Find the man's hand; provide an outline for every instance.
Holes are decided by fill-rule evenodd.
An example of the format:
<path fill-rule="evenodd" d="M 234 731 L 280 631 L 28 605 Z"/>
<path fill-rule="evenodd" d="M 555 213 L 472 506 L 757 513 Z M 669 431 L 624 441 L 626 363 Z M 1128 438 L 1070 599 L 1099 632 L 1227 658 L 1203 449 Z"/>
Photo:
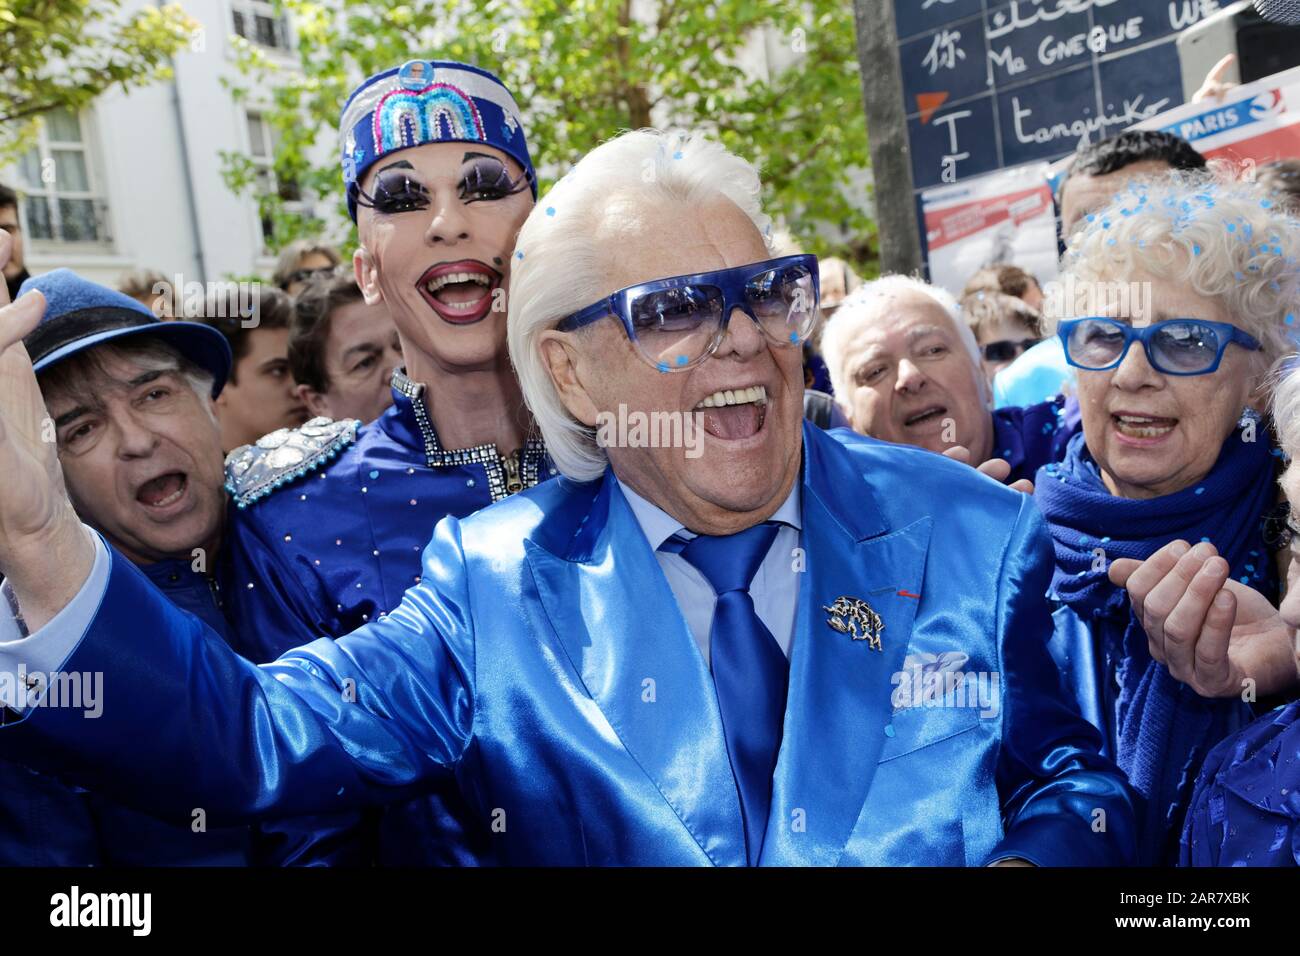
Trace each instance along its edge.
<path fill-rule="evenodd" d="M 1294 633 L 1262 593 L 1229 578 L 1229 565 L 1209 542 L 1202 542 L 1193 547 L 1181 540 L 1169 543 L 1146 560 L 1116 559 L 1107 571 L 1111 582 L 1128 590 L 1135 615 L 1147 633 L 1151 656 L 1169 669 L 1171 675 L 1205 697 L 1220 698 L 1240 695 L 1252 679 L 1257 697 L 1287 691 L 1300 682 Z"/>
<path fill-rule="evenodd" d="M 81 524 L 66 495 L 53 432 L 31 363 L 21 339 L 37 326 L 44 314 L 45 299 L 38 291 L 0 307 L 0 476 L 0 570 L 9 581 L 29 629 L 39 629 L 76 594 L 87 577 L 94 560 L 94 543 Z M 0 267 L 8 260 L 11 240 L 7 233 L 0 232 Z M 0 288 L 5 303 L 9 296 Z"/>
<path fill-rule="evenodd" d="M 992 458 L 975 467 L 978 471 L 1004 484 L 1011 473 L 1011 466 L 1006 460 L 999 458 Z M 969 450 L 963 446 L 957 445 L 944 451 L 943 455 L 966 464 L 971 464 L 971 455 Z M 1028 479 L 1019 479 L 1008 486 L 1014 490 L 1033 495 L 1034 484 Z"/>

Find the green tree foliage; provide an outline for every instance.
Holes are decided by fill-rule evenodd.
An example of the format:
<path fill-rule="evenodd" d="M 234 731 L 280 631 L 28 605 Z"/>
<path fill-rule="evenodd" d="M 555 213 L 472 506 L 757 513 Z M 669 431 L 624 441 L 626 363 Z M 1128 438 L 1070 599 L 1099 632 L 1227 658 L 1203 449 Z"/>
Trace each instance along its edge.
<path fill-rule="evenodd" d="M 485 67 L 502 78 L 520 103 L 534 161 L 544 188 L 585 152 L 620 130 L 652 125 L 689 127 L 707 131 L 759 166 L 765 185 L 765 204 L 805 249 L 864 262 L 874 227 L 862 210 L 861 170 L 869 164 L 851 7 L 838 0 L 664 0 L 660 3 L 601 0 L 282 0 L 297 33 L 297 69 L 286 69 L 254 45 L 240 41 L 242 78 L 235 92 L 245 95 L 253 85 L 272 92 L 275 108 L 266 115 L 278 133 L 274 167 L 279 182 L 342 205 L 338 164 L 314 166 L 308 156 L 313 141 L 335 144 L 339 109 L 358 78 L 418 57 L 455 59 Z M 283 195 L 262 195 L 262 213 L 276 224 L 275 247 L 320 227 L 285 213 Z M 237 192 L 255 188 L 256 176 L 246 159 L 226 153 L 226 179 Z M 745 72 L 739 62 L 784 64 L 786 68 Z"/>
<path fill-rule="evenodd" d="M 22 153 L 30 144 L 40 114 L 62 107 L 76 112 L 113 86 L 125 90 L 171 77 L 170 56 L 190 41 L 198 25 L 177 5 L 149 6 L 128 15 L 119 0 L 0 0 L 0 164 Z"/>

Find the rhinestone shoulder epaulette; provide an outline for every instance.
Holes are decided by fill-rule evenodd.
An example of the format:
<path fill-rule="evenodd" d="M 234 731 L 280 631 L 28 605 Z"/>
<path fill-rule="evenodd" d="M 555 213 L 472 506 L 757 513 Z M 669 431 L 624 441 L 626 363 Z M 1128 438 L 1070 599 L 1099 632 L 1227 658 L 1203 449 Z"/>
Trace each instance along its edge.
<path fill-rule="evenodd" d="M 226 487 L 238 508 L 242 509 L 321 467 L 336 457 L 342 450 L 355 441 L 360 422 L 356 420 L 335 420 L 317 416 L 296 429 L 280 429 L 262 437 L 255 444 L 238 447 L 227 456 L 225 465 Z"/>

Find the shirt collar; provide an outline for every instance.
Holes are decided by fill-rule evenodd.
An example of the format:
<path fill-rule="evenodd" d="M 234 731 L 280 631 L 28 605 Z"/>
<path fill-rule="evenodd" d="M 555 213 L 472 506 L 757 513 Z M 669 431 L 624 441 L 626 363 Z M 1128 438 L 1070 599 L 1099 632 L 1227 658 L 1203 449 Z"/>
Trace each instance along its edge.
<path fill-rule="evenodd" d="M 619 481 L 618 485 L 652 548 L 657 551 L 662 544 L 676 534 L 683 533 L 690 538 L 694 534 L 686 530 L 682 524 L 666 512 Z M 782 504 L 769 520 L 790 526 L 798 530 L 802 528 L 801 509 L 801 482 L 797 480 Z M 612 480 L 618 480 L 611 471 Z"/>

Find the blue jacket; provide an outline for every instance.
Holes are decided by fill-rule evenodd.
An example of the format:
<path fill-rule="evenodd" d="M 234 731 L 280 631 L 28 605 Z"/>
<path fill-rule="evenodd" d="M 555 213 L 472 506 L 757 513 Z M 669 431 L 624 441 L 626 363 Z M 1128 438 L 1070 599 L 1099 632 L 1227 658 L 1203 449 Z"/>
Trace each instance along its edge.
<path fill-rule="evenodd" d="M 163 821 L 10 762 L 0 760 L 0 865 L 26 866 L 167 865 L 245 865 L 257 859 L 251 832 L 245 827 L 193 829 L 189 820 L 178 824 Z M 195 572 L 187 561 L 163 561 L 140 569 L 176 607 L 193 613 L 224 641 L 228 628 L 217 603 L 218 586 L 215 578 Z"/>
<path fill-rule="evenodd" d="M 201 621 L 177 611 L 128 563 L 114 558 L 105 594 L 67 667 L 100 670 L 118 705 L 91 723 L 45 707 L 0 730 L 0 752 L 101 786 L 123 800 L 180 815 L 200 801 L 214 820 L 241 821 L 265 812 L 318 813 L 403 797 L 453 779 L 507 862 L 526 864 L 743 864 L 744 828 L 709 674 L 644 535 L 615 482 L 541 484 L 464 520 L 442 520 L 423 555 L 423 575 L 394 611 L 345 638 L 320 640 L 257 668 L 206 636 Z M 1133 798 L 1120 772 L 1098 754 L 1099 738 L 1064 695 L 1046 648 L 1052 626 L 1045 599 L 1053 556 L 1034 501 L 939 455 L 804 425 L 802 575 L 792 650 L 789 699 L 762 862 L 768 864 L 976 864 L 1011 855 L 1041 864 L 1119 865 L 1133 860 Z M 842 597 L 865 599 L 884 623 L 880 651 L 830 627 L 827 609 Z M 950 673 L 965 690 L 933 706 L 899 680 L 914 671 Z M 976 707 L 973 684 L 994 690 Z M 149 646 L 149 667 L 133 665 Z"/>

